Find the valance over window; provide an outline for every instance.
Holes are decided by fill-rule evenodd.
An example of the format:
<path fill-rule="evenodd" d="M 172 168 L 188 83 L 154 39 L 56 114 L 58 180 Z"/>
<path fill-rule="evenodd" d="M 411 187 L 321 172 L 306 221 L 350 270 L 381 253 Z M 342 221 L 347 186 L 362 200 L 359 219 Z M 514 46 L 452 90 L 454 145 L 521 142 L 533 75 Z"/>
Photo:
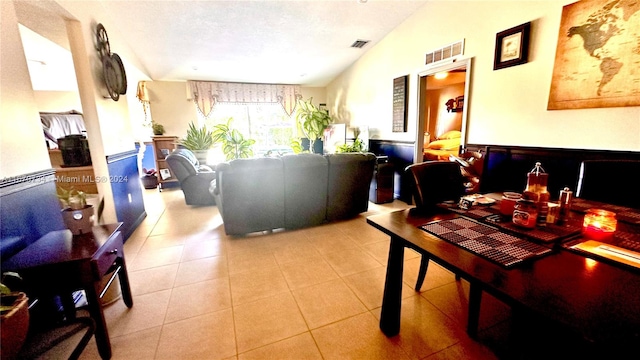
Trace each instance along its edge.
<path fill-rule="evenodd" d="M 251 103 L 278 103 L 282 105 L 283 109 L 288 116 L 292 115 L 296 108 L 297 100 L 302 98 L 299 85 L 265 84 L 222 82 L 188 81 L 187 85 L 188 99 L 193 100 L 204 117 L 208 117 L 216 103 L 238 103 L 242 104 Z"/>

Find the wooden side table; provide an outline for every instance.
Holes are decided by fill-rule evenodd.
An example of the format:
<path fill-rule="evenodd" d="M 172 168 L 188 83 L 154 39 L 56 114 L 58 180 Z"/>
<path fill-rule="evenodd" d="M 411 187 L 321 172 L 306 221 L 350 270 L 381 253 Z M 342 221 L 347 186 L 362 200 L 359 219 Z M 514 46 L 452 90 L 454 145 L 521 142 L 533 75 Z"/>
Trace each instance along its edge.
<path fill-rule="evenodd" d="M 123 223 L 94 226 L 91 233 L 73 236 L 69 230 L 63 230 L 50 232 L 33 243 L 2 264 L 3 271 L 14 271 L 20 274 L 24 281 L 25 291 L 31 299 L 58 295 L 62 298 L 68 316 L 74 316 L 75 308 L 70 296 L 72 292 L 81 289 L 85 291 L 90 315 L 96 323 L 95 339 L 102 359 L 109 359 L 111 355 L 111 346 L 107 328 L 100 300 L 117 275 L 119 279 L 123 300 L 129 308 L 133 306 L 133 302 L 123 250 L 123 239 L 119 229 Z M 101 279 L 110 273 L 111 278 L 103 288 Z"/>

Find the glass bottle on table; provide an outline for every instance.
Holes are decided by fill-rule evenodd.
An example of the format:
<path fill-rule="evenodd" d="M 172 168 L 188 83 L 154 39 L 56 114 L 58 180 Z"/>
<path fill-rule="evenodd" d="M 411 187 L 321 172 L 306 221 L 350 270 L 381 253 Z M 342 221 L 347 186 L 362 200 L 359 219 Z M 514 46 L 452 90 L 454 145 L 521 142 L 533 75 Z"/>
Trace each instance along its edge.
<path fill-rule="evenodd" d="M 546 226 L 547 222 L 546 220 L 548 211 L 548 202 L 550 198 L 550 195 L 547 189 L 548 175 L 542 167 L 540 162 L 536 162 L 535 166 L 527 175 L 527 185 L 522 197 L 526 199 L 532 200 L 536 202 L 538 210 L 537 225 L 540 226 Z"/>

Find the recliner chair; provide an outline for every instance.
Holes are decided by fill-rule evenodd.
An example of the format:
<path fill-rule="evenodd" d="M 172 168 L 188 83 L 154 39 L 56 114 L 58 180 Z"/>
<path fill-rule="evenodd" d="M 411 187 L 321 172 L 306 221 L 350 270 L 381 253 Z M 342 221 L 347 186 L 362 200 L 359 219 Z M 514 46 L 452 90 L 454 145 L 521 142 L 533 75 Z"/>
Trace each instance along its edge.
<path fill-rule="evenodd" d="M 201 165 L 193 153 L 189 149 L 178 148 L 166 157 L 166 161 L 171 171 L 178 179 L 185 197 L 185 201 L 187 205 L 215 205 L 215 200 L 209 191 L 209 187 L 212 180 L 215 179 L 215 172 L 205 165 Z"/>

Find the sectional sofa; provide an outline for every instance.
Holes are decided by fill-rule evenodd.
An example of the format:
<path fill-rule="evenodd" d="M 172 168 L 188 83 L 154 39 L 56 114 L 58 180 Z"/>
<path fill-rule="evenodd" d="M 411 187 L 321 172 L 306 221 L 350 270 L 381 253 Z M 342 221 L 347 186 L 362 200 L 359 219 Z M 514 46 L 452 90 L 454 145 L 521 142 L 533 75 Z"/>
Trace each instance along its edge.
<path fill-rule="evenodd" d="M 216 165 L 216 179 L 211 182 L 210 190 L 222 216 L 226 235 L 239 235 L 282 228 L 291 229 L 313 226 L 327 222 L 350 218 L 368 210 L 369 187 L 373 176 L 376 158 L 373 153 L 347 153 L 330 155 L 306 154 L 294 154 L 271 158 L 238 159 Z"/>

